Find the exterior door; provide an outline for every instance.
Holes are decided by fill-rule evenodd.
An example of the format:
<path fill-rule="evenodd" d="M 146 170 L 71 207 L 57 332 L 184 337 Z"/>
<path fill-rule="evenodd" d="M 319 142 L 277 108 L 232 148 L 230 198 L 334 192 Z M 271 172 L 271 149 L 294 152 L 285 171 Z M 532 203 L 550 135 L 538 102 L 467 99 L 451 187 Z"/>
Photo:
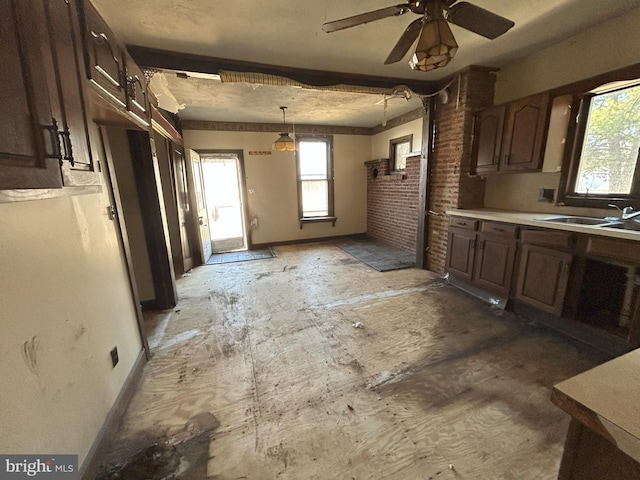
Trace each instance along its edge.
<path fill-rule="evenodd" d="M 192 269 L 194 264 L 189 225 L 188 222 L 191 217 L 191 209 L 188 194 L 187 178 L 186 163 L 182 151 L 178 150 L 174 148 L 172 152 L 178 217 L 184 270 L 187 271 Z"/>
<path fill-rule="evenodd" d="M 195 210 L 194 215 L 196 222 L 201 248 L 201 261 L 205 265 L 212 253 L 211 240 L 208 223 L 206 202 L 202 169 L 202 163 L 199 154 L 193 150 L 189 150 L 192 168 L 193 184 L 193 191 L 195 202 L 194 206 Z"/>
<path fill-rule="evenodd" d="M 240 163 L 238 156 L 234 154 L 220 154 L 213 156 L 203 154 L 202 163 L 206 202 L 208 209 L 208 220 L 213 252 L 218 253 L 247 249 L 242 187 Z"/>

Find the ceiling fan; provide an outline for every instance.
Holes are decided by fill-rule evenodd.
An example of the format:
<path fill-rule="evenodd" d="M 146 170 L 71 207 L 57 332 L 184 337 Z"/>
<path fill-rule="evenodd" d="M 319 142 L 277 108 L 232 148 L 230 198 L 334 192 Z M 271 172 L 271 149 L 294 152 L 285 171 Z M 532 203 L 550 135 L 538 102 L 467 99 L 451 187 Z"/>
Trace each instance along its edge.
<path fill-rule="evenodd" d="M 402 60 L 411 46 L 418 39 L 416 50 L 410 62 L 411 67 L 416 70 L 427 71 L 446 66 L 457 52 L 458 46 L 447 22 L 452 23 L 489 39 L 494 39 L 505 33 L 514 26 L 514 22 L 468 2 L 452 0 L 416 0 L 329 22 L 324 23 L 322 28 L 325 32 L 330 33 L 363 24 L 393 16 L 399 16 L 409 12 L 421 15 L 420 18 L 410 23 L 385 61 L 385 64 L 392 64 Z"/>

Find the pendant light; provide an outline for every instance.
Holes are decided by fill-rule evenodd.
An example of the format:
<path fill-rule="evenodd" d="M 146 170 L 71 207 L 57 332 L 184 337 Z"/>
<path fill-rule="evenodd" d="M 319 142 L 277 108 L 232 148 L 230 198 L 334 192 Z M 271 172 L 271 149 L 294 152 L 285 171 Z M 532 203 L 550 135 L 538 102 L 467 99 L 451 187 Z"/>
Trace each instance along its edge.
<path fill-rule="evenodd" d="M 271 149 L 282 152 L 294 152 L 296 147 L 294 139 L 290 137 L 288 132 L 282 132 L 277 140 L 273 144 Z M 287 108 L 285 105 L 280 107 L 283 113 L 283 130 L 286 130 L 286 121 L 285 112 Z"/>

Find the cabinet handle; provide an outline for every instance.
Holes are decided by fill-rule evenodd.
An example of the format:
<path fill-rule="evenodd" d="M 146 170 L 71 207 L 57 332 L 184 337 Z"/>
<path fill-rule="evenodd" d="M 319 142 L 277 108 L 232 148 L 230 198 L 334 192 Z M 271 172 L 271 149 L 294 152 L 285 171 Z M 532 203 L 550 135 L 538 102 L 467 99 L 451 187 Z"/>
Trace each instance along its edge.
<path fill-rule="evenodd" d="M 68 128 L 63 131 L 59 131 L 58 134 L 62 140 L 62 144 L 64 153 L 62 156 L 62 160 L 69 161 L 72 167 L 75 166 L 75 160 L 74 160 L 70 135 Z"/>
<path fill-rule="evenodd" d="M 484 247 L 485 240 L 480 240 L 478 243 L 478 247 L 481 251 Z"/>
<path fill-rule="evenodd" d="M 58 124 L 56 119 L 52 117 L 52 125 L 44 125 L 40 127 L 49 134 L 49 139 L 52 151 L 45 150 L 46 158 L 57 158 L 61 164 L 62 160 L 62 155 L 58 135 Z M 46 144 L 46 137 L 45 142 Z"/>
<path fill-rule="evenodd" d="M 146 93 L 142 82 L 136 74 L 135 76 L 127 76 L 127 95 L 137 104 L 140 109 L 145 110 L 145 106 L 141 104 L 138 100 L 136 93 L 136 83 L 140 85 L 140 91 L 143 97 L 146 97 Z"/>
<path fill-rule="evenodd" d="M 464 226 L 468 225 L 466 224 L 468 223 L 461 221 L 460 221 L 456 223 L 459 225 Z"/>

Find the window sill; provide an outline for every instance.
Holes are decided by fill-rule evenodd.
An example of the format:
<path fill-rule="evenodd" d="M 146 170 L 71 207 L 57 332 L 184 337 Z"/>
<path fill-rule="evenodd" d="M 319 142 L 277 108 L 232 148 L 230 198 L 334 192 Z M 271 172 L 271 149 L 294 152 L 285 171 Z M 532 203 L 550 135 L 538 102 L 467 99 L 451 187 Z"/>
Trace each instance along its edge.
<path fill-rule="evenodd" d="M 387 175 L 381 175 L 377 177 L 377 180 L 379 180 L 383 182 L 392 182 L 406 180 L 407 178 L 406 172 L 402 171 L 393 171 L 395 172 L 391 172 Z"/>
<path fill-rule="evenodd" d="M 610 204 L 616 204 L 622 207 L 627 206 L 631 206 L 635 209 L 640 209 L 640 199 L 635 196 L 597 196 L 593 196 L 570 194 L 560 195 L 557 201 L 557 205 L 579 207 L 608 209 Z"/>
<path fill-rule="evenodd" d="M 338 217 L 332 216 L 324 216 L 322 217 L 309 217 L 299 218 L 300 229 L 303 229 L 304 224 L 315 223 L 324 223 L 331 222 L 334 228 Z"/>

